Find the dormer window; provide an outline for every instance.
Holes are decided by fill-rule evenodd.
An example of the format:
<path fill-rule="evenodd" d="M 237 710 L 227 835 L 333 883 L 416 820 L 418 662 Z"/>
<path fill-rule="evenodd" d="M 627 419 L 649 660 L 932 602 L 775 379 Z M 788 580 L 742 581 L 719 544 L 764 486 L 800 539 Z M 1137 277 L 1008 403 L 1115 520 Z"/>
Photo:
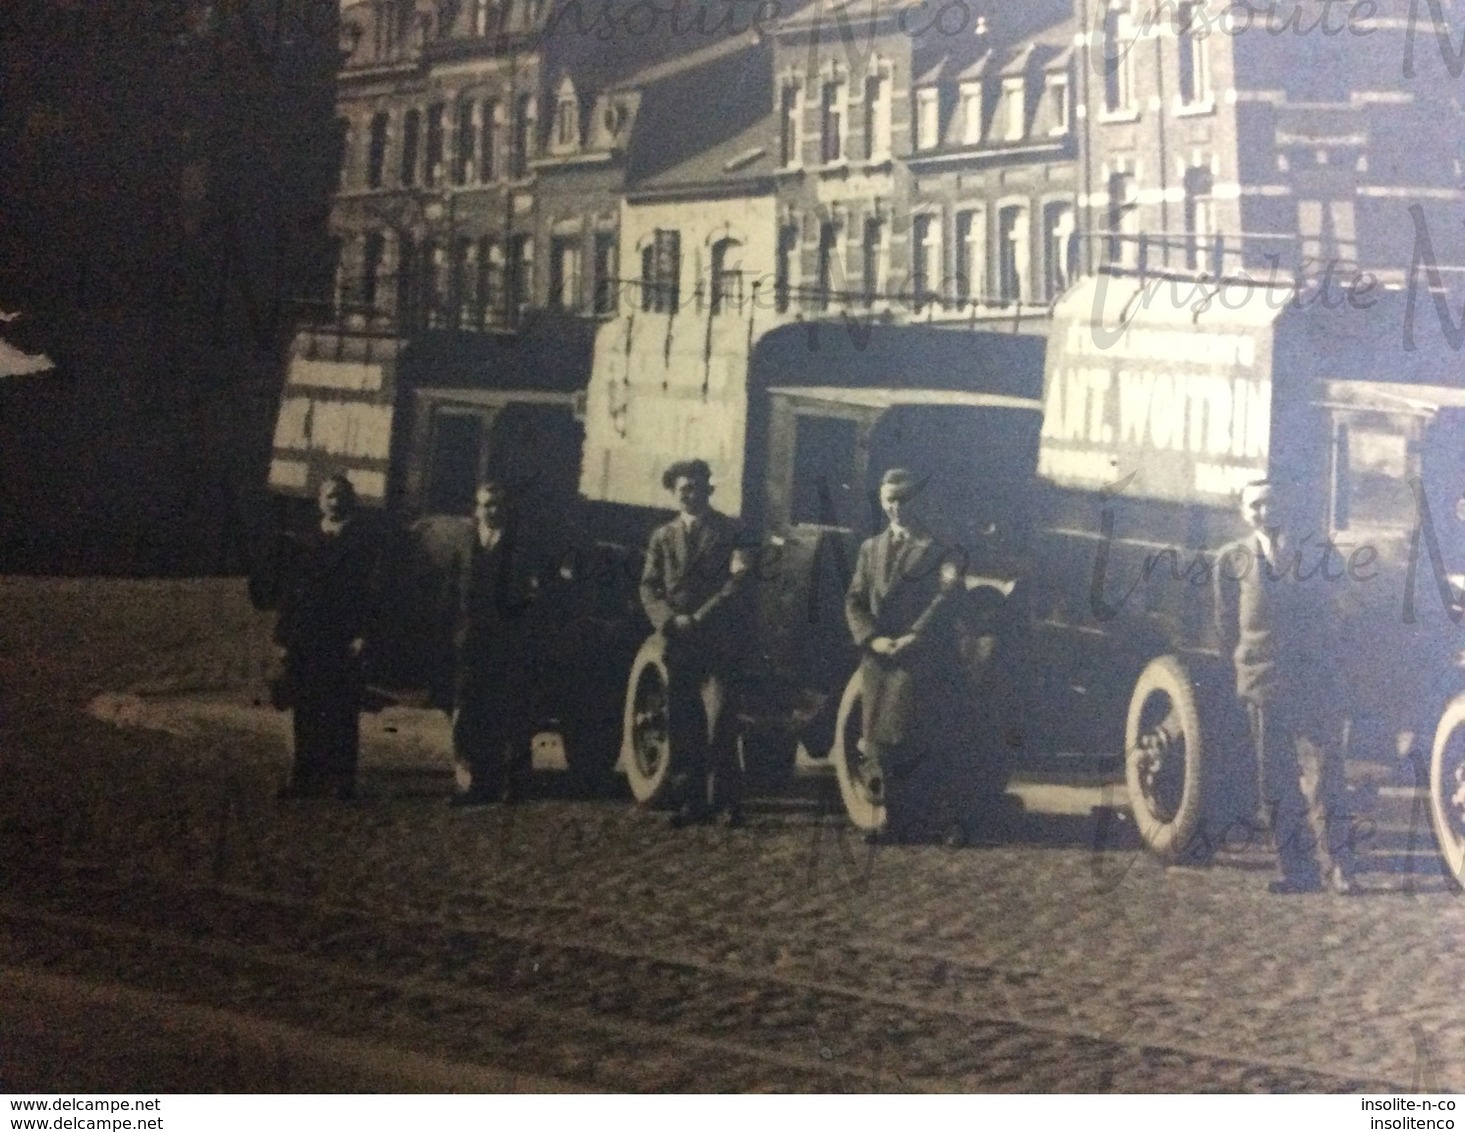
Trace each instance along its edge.
<path fill-rule="evenodd" d="M 623 103 L 615 102 L 606 107 L 603 117 L 603 125 L 607 136 L 612 140 L 617 139 L 624 130 L 629 119 L 629 111 Z"/>
<path fill-rule="evenodd" d="M 1046 79 L 1048 110 L 1051 124 L 1048 132 L 1053 135 L 1068 134 L 1071 114 L 1069 91 L 1069 80 L 1067 74 L 1051 74 Z"/>
<path fill-rule="evenodd" d="M 1026 100 L 1026 80 L 1020 77 L 1003 79 L 1002 86 L 1003 120 L 1003 140 L 1008 141 L 1019 141 L 1025 136 Z"/>
<path fill-rule="evenodd" d="M 554 124 L 554 145 L 557 150 L 566 151 L 578 148 L 580 139 L 579 118 L 579 105 L 573 84 L 567 79 L 560 85 L 556 98 Z"/>
<path fill-rule="evenodd" d="M 932 87 L 919 90 L 917 96 L 915 126 L 915 148 L 919 150 L 936 148 L 940 140 L 940 91 L 936 88 Z"/>
<path fill-rule="evenodd" d="M 981 143 L 983 131 L 982 126 L 983 103 L 980 83 L 969 83 L 963 85 L 960 91 L 960 109 L 962 121 L 962 142 L 966 145 L 975 145 Z"/>

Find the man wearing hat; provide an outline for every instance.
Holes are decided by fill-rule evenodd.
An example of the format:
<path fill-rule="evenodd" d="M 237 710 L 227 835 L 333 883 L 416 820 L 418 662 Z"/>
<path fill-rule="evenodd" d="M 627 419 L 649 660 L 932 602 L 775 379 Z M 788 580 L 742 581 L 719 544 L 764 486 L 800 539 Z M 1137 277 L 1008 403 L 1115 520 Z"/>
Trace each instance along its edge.
<path fill-rule="evenodd" d="M 648 545 L 640 587 L 641 602 L 654 628 L 665 637 L 668 680 L 668 728 L 676 767 L 672 787 L 678 810 L 672 822 L 678 826 L 709 821 L 722 808 L 733 825 L 741 824 L 741 772 L 727 702 L 736 653 L 737 627 L 734 622 L 747 565 L 739 549 L 739 524 L 711 507 L 711 469 L 704 459 L 687 459 L 671 464 L 662 475 L 663 486 L 675 497 L 680 514 L 654 531 Z"/>
<path fill-rule="evenodd" d="M 922 764 L 941 741 L 942 702 L 959 668 L 944 607 L 955 583 L 953 571 L 943 568 L 941 548 L 918 519 L 916 507 L 922 484 L 908 469 L 892 468 L 883 475 L 879 491 L 880 506 L 888 521 L 886 529 L 862 544 L 846 598 L 846 616 L 854 641 L 861 651 L 864 755 L 880 779 L 887 815 L 885 831 L 875 837 L 898 842 L 911 837 L 922 823 L 912 790 Z"/>

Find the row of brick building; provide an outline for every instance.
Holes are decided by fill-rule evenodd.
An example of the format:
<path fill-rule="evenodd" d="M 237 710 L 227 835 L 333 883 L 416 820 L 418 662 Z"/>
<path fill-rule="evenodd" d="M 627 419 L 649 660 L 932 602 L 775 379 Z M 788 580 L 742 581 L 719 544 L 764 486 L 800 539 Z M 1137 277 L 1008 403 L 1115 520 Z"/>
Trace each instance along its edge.
<path fill-rule="evenodd" d="M 1042 335 L 1052 303 L 1078 275 L 1112 267 L 1204 281 L 1246 274 L 1335 285 L 1359 277 L 1384 286 L 1406 283 L 1424 230 L 1436 261 L 1460 263 L 1461 133 L 1443 10 L 1427 0 L 1318 5 L 1290 0 L 811 0 L 803 4 L 709 0 L 691 8 L 574 0 L 375 0 L 343 6 L 338 111 L 347 145 L 331 225 L 339 246 L 337 304 L 329 317 L 337 355 L 400 354 L 415 342 L 450 336 L 461 356 L 483 346 L 483 374 L 501 365 L 497 342 L 551 311 L 599 336 L 590 372 L 557 376 L 556 387 L 588 389 L 580 492 L 592 500 L 655 504 L 653 468 L 668 454 L 695 451 L 730 469 L 741 466 L 748 352 L 761 334 L 790 321 L 940 322 Z M 317 335 L 296 352 L 322 349 Z"/>

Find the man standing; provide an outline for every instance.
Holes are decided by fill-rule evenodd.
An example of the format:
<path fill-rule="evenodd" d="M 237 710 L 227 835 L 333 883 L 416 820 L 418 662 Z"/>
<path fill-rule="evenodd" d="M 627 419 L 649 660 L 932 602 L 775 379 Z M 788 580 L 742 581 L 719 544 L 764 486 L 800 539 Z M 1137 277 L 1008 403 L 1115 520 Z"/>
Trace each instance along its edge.
<path fill-rule="evenodd" d="M 454 568 L 457 575 L 458 612 L 454 638 L 456 656 L 453 727 L 453 743 L 462 789 L 452 800 L 455 805 L 474 805 L 511 800 L 515 778 L 528 744 L 525 715 L 531 682 L 529 610 L 535 585 L 524 565 L 527 556 L 519 543 L 520 531 L 502 484 L 489 480 L 476 488 L 473 538 Z"/>
<path fill-rule="evenodd" d="M 742 777 L 728 705 L 738 627 L 733 623 L 747 565 L 739 548 L 737 522 L 710 507 L 711 470 L 704 460 L 678 460 L 664 471 L 661 483 L 675 496 L 680 515 L 652 532 L 640 585 L 640 598 L 652 626 L 666 638 L 665 660 L 668 674 L 668 731 L 678 770 L 672 786 L 678 809 L 672 820 L 674 826 L 710 821 L 718 809 L 725 810 L 730 825 L 742 825 Z"/>
<path fill-rule="evenodd" d="M 847 623 L 861 654 L 864 756 L 881 783 L 887 818 L 884 832 L 870 835 L 870 840 L 906 841 L 922 823 L 916 796 L 919 773 L 942 742 L 943 704 L 959 674 L 959 660 L 953 647 L 944 607 L 955 583 L 954 572 L 943 567 L 941 550 L 915 513 L 914 505 L 921 486 L 911 472 L 897 467 L 883 474 L 879 491 L 880 506 L 889 523 L 885 530 L 862 543 L 845 602 Z"/>
<path fill-rule="evenodd" d="M 357 516 L 356 496 L 349 480 L 341 473 L 324 480 L 318 495 L 319 525 L 294 541 L 274 638 L 284 652 L 286 700 L 293 709 L 293 767 L 289 782 L 279 794 L 283 798 L 333 796 L 344 799 L 352 797 L 359 752 L 359 713 L 363 686 L 361 658 L 372 615 L 373 550 L 364 526 Z"/>
<path fill-rule="evenodd" d="M 1260 479 L 1244 487 L 1240 509 L 1252 532 L 1221 550 L 1214 579 L 1216 627 L 1225 653 L 1233 658 L 1238 695 L 1247 709 L 1257 761 L 1261 800 L 1270 817 L 1281 873 L 1268 890 L 1280 894 L 1321 891 L 1324 881 L 1335 893 L 1353 892 L 1350 845 L 1330 842 L 1327 818 L 1337 815 L 1343 795 L 1343 775 L 1338 746 L 1340 735 L 1337 623 L 1321 568 L 1304 576 L 1302 539 L 1296 528 L 1296 514 L 1275 484 Z"/>

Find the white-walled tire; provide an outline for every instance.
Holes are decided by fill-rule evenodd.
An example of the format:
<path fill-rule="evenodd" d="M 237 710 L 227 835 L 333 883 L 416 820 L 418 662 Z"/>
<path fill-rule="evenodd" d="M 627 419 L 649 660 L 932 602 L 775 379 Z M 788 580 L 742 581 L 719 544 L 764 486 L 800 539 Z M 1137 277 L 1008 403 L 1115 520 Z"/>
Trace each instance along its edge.
<path fill-rule="evenodd" d="M 644 805 L 654 805 L 665 800 L 670 792 L 674 754 L 670 740 L 667 691 L 668 677 L 664 655 L 665 641 L 656 634 L 645 641 L 635 657 L 627 684 L 623 722 L 621 761 L 631 791 L 636 801 Z"/>
<path fill-rule="evenodd" d="M 877 832 L 885 827 L 886 817 L 882 785 L 864 758 L 861 748 L 863 717 L 863 684 L 860 672 L 856 670 L 847 683 L 841 699 L 836 720 L 834 741 L 829 760 L 834 766 L 845 811 L 854 826 L 863 832 Z"/>
<path fill-rule="evenodd" d="M 1167 654 L 1148 662 L 1136 681 L 1128 709 L 1125 732 L 1125 771 L 1131 807 L 1141 839 L 1148 850 L 1167 862 L 1209 858 L 1211 850 L 1204 827 L 1207 811 L 1205 795 L 1208 761 L 1218 757 L 1206 729 L 1196 689 L 1186 664 L 1178 658 Z"/>
<path fill-rule="evenodd" d="M 1431 821 L 1447 871 L 1457 884 L 1465 886 L 1465 695 L 1458 695 L 1449 702 L 1436 729 L 1432 749 L 1429 783 Z"/>

